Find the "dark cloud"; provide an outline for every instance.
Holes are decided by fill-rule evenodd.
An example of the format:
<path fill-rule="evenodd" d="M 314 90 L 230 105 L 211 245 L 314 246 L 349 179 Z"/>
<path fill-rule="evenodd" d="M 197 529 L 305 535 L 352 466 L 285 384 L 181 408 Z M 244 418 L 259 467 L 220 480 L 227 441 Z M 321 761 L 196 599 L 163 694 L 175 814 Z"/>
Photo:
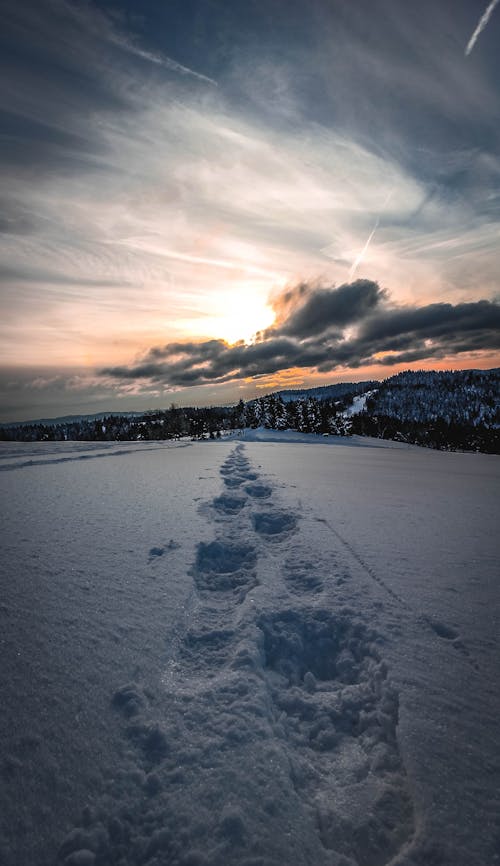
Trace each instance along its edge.
<path fill-rule="evenodd" d="M 382 301 L 386 295 L 375 282 L 365 279 L 359 279 L 352 283 L 342 285 L 337 288 L 311 287 L 303 283 L 296 287 L 285 292 L 274 306 L 278 313 L 286 312 L 286 319 L 277 329 L 279 333 L 303 339 L 317 336 L 333 329 L 340 332 L 344 326 L 362 319 Z"/>
<path fill-rule="evenodd" d="M 436 303 L 417 308 L 408 307 L 392 310 L 370 317 L 362 326 L 361 337 L 370 343 L 376 340 L 398 337 L 402 335 L 416 335 L 424 333 L 427 339 L 449 337 L 455 330 L 461 333 L 485 328 L 500 329 L 500 305 L 486 300 L 481 300 L 476 302 L 453 305 L 449 303 Z"/>
<path fill-rule="evenodd" d="M 231 345 L 222 340 L 176 343 L 152 348 L 140 363 L 104 369 L 100 374 L 119 380 L 148 380 L 172 387 L 184 387 L 266 376 L 292 368 L 330 372 L 339 368 L 372 365 L 396 365 L 459 354 L 500 348 L 500 304 L 486 300 L 461 304 L 431 304 L 421 307 L 392 308 L 386 295 L 377 284 L 366 279 L 334 289 L 311 287 L 304 283 L 287 291 L 277 303 L 277 308 L 290 310 L 289 318 L 281 321 L 276 329 L 268 329 L 255 343 Z M 341 332 L 341 326 L 357 324 L 357 332 L 353 337 Z M 320 310 L 313 309 L 316 300 Z"/>
<path fill-rule="evenodd" d="M 308 347 L 293 339 L 278 336 L 248 345 L 241 343 L 230 345 L 221 340 L 212 340 L 199 343 L 180 343 L 152 349 L 143 361 L 137 365 L 108 368 L 101 372 L 105 375 L 121 379 L 151 379 L 178 387 L 228 381 L 232 379 L 262 376 L 277 372 L 292 366 L 314 367 L 321 359 L 321 353 L 315 346 Z"/>

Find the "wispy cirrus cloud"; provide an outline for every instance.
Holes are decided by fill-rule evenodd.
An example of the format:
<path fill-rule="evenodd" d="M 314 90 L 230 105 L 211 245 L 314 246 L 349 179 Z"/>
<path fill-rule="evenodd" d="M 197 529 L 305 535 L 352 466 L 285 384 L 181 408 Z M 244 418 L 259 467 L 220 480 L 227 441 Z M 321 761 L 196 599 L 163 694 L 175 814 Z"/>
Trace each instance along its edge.
<path fill-rule="evenodd" d="M 478 38 L 487 25 L 495 8 L 498 4 L 499 0 L 492 0 L 485 10 L 478 23 L 469 40 L 465 49 L 465 55 L 467 56 L 470 54 L 476 43 Z"/>

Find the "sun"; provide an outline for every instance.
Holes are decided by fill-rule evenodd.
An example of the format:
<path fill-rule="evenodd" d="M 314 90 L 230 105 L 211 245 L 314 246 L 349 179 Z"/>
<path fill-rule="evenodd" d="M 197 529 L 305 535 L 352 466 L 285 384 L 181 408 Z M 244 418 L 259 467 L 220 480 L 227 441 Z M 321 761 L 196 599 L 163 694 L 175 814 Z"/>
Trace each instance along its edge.
<path fill-rule="evenodd" d="M 213 316 L 204 317 L 203 322 L 204 331 L 231 344 L 241 340 L 248 343 L 257 332 L 265 329 L 271 326 L 275 318 L 275 313 L 265 300 L 256 293 L 250 292 L 242 292 L 228 300 L 226 294 L 223 304 L 217 304 L 217 312 Z"/>

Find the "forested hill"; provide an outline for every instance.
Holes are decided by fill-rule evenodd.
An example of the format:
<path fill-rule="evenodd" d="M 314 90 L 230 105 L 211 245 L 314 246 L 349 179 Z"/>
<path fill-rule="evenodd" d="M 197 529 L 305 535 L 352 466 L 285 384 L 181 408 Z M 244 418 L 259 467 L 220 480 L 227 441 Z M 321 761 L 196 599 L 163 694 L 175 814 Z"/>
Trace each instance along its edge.
<path fill-rule="evenodd" d="M 447 450 L 465 450 L 500 453 L 500 368 L 487 371 L 406 371 L 380 382 L 347 383 L 295 392 L 278 392 L 230 407 L 178 408 L 151 411 L 141 415 L 114 415 L 18 425 L 0 426 L 0 439 L 19 441 L 105 440 L 109 441 L 170 439 L 185 436 L 196 438 L 214 438 L 231 431 L 261 427 L 280 430 L 290 429 L 320 435 L 357 435 L 372 436 Z"/>
<path fill-rule="evenodd" d="M 405 422 L 433 422 L 441 419 L 447 423 L 493 426 L 499 425 L 500 369 L 485 371 L 476 370 L 458 371 L 405 371 L 385 380 L 373 394 L 367 399 L 367 414 L 380 414 L 399 419 Z"/>
<path fill-rule="evenodd" d="M 368 395 L 362 411 L 352 417 L 352 431 L 360 434 L 405 441 L 437 448 L 489 451 L 500 454 L 500 368 L 487 371 L 476 370 L 456 371 L 405 371 L 383 381 L 377 390 Z"/>

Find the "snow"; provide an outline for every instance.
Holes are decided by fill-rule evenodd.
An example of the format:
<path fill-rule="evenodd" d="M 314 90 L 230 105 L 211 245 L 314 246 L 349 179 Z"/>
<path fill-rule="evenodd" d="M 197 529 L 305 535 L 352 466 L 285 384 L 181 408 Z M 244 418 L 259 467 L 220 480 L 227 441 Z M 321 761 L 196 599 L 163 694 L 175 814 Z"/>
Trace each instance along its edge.
<path fill-rule="evenodd" d="M 367 399 L 377 392 L 377 389 L 366 392 L 360 395 L 354 396 L 352 403 L 343 413 L 344 417 L 351 417 L 364 411 L 366 407 L 366 403 Z"/>
<path fill-rule="evenodd" d="M 340 436 L 332 434 L 325 434 L 305 433 L 293 430 L 276 430 L 260 427 L 256 428 L 248 428 L 239 432 L 242 442 L 298 443 L 312 445 L 325 444 L 339 446 L 370 448 L 402 448 L 407 449 L 414 446 L 389 440 L 384 440 L 371 437 L 359 436 Z"/>
<path fill-rule="evenodd" d="M 0 618 L 2 655 L 0 862 L 6 866 L 109 866 L 190 866 L 484 866 L 500 861 L 498 634 L 500 615 L 497 548 L 499 457 L 440 452 L 378 441 L 247 430 L 241 441 L 3 444 L 0 453 L 3 514 Z"/>

